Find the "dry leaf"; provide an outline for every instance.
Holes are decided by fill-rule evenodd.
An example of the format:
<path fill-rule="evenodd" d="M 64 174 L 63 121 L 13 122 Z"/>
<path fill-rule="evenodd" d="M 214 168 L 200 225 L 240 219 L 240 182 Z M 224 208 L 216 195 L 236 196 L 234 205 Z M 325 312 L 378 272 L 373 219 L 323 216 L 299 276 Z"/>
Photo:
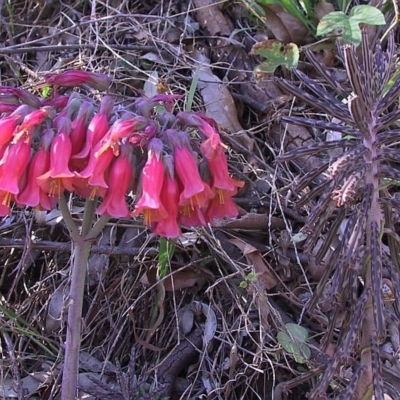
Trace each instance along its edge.
<path fill-rule="evenodd" d="M 233 229 L 243 229 L 250 230 L 248 229 L 261 230 L 266 230 L 270 228 L 277 229 L 284 229 L 285 225 L 284 221 L 280 218 L 267 215 L 268 214 L 247 213 L 247 214 L 238 219 L 231 221 L 226 221 L 216 222 L 215 225 L 216 226 Z"/>
<path fill-rule="evenodd" d="M 234 101 L 230 92 L 226 86 L 217 76 L 212 73 L 210 66 L 210 60 L 198 51 L 194 51 L 191 56 L 198 61 L 199 61 L 200 65 L 198 72 L 198 88 L 204 101 L 207 115 L 212 118 L 223 128 L 231 132 L 237 132 L 243 130 L 237 118 L 237 110 Z"/>
<path fill-rule="evenodd" d="M 183 308 L 178 310 L 178 324 L 180 333 L 184 335 L 185 336 L 192 331 L 194 323 L 194 313 L 191 306 L 187 306 Z"/>
<path fill-rule="evenodd" d="M 325 1 L 321 1 L 315 6 L 314 11 L 316 16 L 319 20 L 326 15 L 330 13 L 335 11 L 335 7 L 332 4 Z"/>
<path fill-rule="evenodd" d="M 45 329 L 47 333 L 55 332 L 60 330 L 63 323 L 64 323 L 62 319 L 66 316 L 63 315 L 64 305 L 64 299 L 66 299 L 69 291 L 69 287 L 65 280 L 52 294 L 48 305 L 46 318 L 45 321 Z"/>
<path fill-rule="evenodd" d="M 208 30 L 211 36 L 230 36 L 233 30 L 232 24 L 225 16 L 218 7 L 218 3 L 213 0 L 193 0 L 193 4 L 195 5 L 196 13 L 197 20 L 202 27 Z"/>
<path fill-rule="evenodd" d="M 193 301 L 192 305 L 192 309 L 193 309 L 196 315 L 203 314 L 206 319 L 204 330 L 203 341 L 205 349 L 214 336 L 217 328 L 217 320 L 216 315 L 213 309 L 208 305 L 204 303 L 197 301 Z"/>
<path fill-rule="evenodd" d="M 300 20 L 285 11 L 283 7 L 277 4 L 263 5 L 266 15 L 266 25 L 276 39 L 283 42 L 285 44 L 292 42 L 301 45 L 313 42 L 313 39 L 306 27 Z"/>

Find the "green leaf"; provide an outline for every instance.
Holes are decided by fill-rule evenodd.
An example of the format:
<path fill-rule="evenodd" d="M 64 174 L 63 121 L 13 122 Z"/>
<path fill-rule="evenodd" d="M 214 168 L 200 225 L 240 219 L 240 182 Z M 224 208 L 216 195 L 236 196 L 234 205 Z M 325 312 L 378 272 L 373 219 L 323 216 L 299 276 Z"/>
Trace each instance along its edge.
<path fill-rule="evenodd" d="M 288 332 L 284 332 L 282 331 L 278 332 L 277 339 L 284 349 L 293 356 L 296 362 L 301 363 L 305 363 L 311 356 L 311 349 L 307 346 L 306 341 L 308 338 L 308 331 L 303 327 L 297 324 L 292 323 L 288 323 L 286 326 Z"/>
<path fill-rule="evenodd" d="M 49 97 L 50 93 L 51 93 L 51 89 L 50 86 L 45 86 L 42 90 L 42 97 L 45 98 Z"/>
<path fill-rule="evenodd" d="M 279 0 L 258 0 L 257 2 L 260 4 L 268 5 L 277 4 L 281 4 L 281 1 Z M 263 9 L 264 15 L 265 13 Z"/>
<path fill-rule="evenodd" d="M 358 23 L 355 23 L 350 19 L 348 24 L 343 31 L 342 36 L 344 43 L 348 44 L 352 43 L 356 46 L 357 46 L 361 43 L 362 39 L 362 33 Z"/>
<path fill-rule="evenodd" d="M 285 332 L 280 331 L 277 336 L 277 339 L 284 349 L 286 351 L 292 355 L 296 362 L 301 364 L 307 362 L 305 361 L 311 357 L 311 351 L 305 343 L 297 343 Z"/>
<path fill-rule="evenodd" d="M 366 5 L 358 5 L 360 6 L 355 6 L 351 9 L 350 16 L 351 21 L 358 24 L 362 23 L 372 25 L 385 25 L 386 23 L 383 13 L 377 8 L 372 6 Z"/>
<path fill-rule="evenodd" d="M 175 241 L 161 237 L 160 240 L 159 258 L 158 263 L 158 277 L 161 278 L 165 277 L 168 271 L 168 266 L 173 255 L 175 250 Z"/>
<path fill-rule="evenodd" d="M 239 285 L 240 288 L 246 289 L 248 285 L 246 281 L 241 281 Z"/>
<path fill-rule="evenodd" d="M 254 281 L 258 278 L 257 277 L 256 273 L 252 272 L 251 272 L 247 275 L 247 279 L 250 281 Z"/>
<path fill-rule="evenodd" d="M 292 43 L 285 45 L 278 41 L 274 40 L 269 40 L 265 42 L 258 43 L 253 47 L 252 52 L 266 58 L 266 60 L 258 66 L 256 67 L 255 72 L 262 73 L 264 72 L 269 73 L 273 73 L 278 66 L 285 66 L 287 69 L 297 67 L 299 59 L 299 50 L 296 44 Z"/>
<path fill-rule="evenodd" d="M 344 43 L 354 43 L 356 46 L 360 44 L 362 39 L 361 31 L 359 25 L 361 23 L 373 25 L 383 25 L 386 23 L 383 15 L 381 11 L 374 7 L 365 5 L 353 7 L 349 17 L 342 11 L 332 12 L 324 16 L 319 23 L 317 27 L 317 36 L 322 36 L 340 28 L 341 32 Z"/>
<path fill-rule="evenodd" d="M 297 324 L 292 323 L 288 323 L 285 325 L 290 335 L 292 336 L 300 342 L 305 342 L 308 338 L 308 330 L 303 327 Z"/>
<path fill-rule="evenodd" d="M 325 15 L 320 21 L 317 27 L 316 36 L 323 36 L 327 34 L 336 29 L 343 29 L 348 23 L 348 18 L 344 12 L 339 11 L 335 12 L 332 12 Z"/>

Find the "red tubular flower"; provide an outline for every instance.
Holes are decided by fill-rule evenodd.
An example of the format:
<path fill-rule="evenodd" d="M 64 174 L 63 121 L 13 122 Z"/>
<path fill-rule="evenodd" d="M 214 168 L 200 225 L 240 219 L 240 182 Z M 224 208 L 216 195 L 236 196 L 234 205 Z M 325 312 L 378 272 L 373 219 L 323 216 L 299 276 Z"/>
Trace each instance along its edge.
<path fill-rule="evenodd" d="M 22 122 L 24 117 L 34 110 L 30 106 L 22 105 L 12 112 L 12 114 L 0 119 L 0 147 L 10 142 L 13 136 L 15 131 L 20 123 Z"/>
<path fill-rule="evenodd" d="M 219 191 L 217 195 L 211 200 L 209 205 L 206 211 L 205 215 L 208 222 L 212 222 L 219 219 L 228 218 L 234 218 L 238 216 L 238 209 L 231 196 L 228 192 L 224 191 Z"/>
<path fill-rule="evenodd" d="M 160 197 L 163 186 L 164 176 L 164 168 L 161 156 L 163 145 L 160 139 L 154 138 L 149 142 L 148 151 L 148 158 L 141 175 L 142 194 L 134 209 L 132 215 L 137 216 L 143 212 L 145 224 L 150 225 L 163 219 L 168 217 L 167 211 L 165 209 Z"/>
<path fill-rule="evenodd" d="M 215 134 L 219 134 L 218 129 L 216 122 L 212 119 L 200 113 L 186 112 L 188 111 L 182 111 L 177 114 L 177 119 L 182 123 L 187 126 L 194 127 L 198 129 L 207 137 L 213 136 Z"/>
<path fill-rule="evenodd" d="M 238 188 L 243 187 L 244 182 L 231 178 L 229 174 L 226 156 L 222 144 L 212 151 L 214 152 L 204 151 L 209 154 L 212 154 L 212 158 L 206 159 L 211 176 L 211 188 L 217 194 L 211 201 L 206 213 L 206 216 L 209 222 L 226 217 L 233 218 L 239 214 L 236 206 L 231 197 L 237 194 Z"/>
<path fill-rule="evenodd" d="M 167 112 L 171 112 L 175 103 L 175 100 L 180 99 L 184 96 L 182 95 L 173 95 L 163 94 L 159 94 L 154 96 L 150 99 L 153 104 L 155 105 L 161 101 L 164 105 Z"/>
<path fill-rule="evenodd" d="M 183 226 L 188 227 L 205 226 L 207 222 L 202 210 L 198 207 L 186 207 L 180 215 L 179 221 Z"/>
<path fill-rule="evenodd" d="M 22 124 L 19 126 L 19 130 L 26 130 L 30 129 L 35 126 L 40 125 L 46 118 L 50 118 L 54 116 L 55 115 L 55 111 L 53 107 L 46 106 L 34 111 L 33 111 L 24 117 Z"/>
<path fill-rule="evenodd" d="M 183 189 L 180 195 L 179 206 L 185 208 L 205 208 L 208 206 L 208 202 L 214 195 L 209 186 L 209 185 L 202 180 L 199 173 L 197 163 L 190 149 L 189 139 L 186 132 L 169 129 L 164 132 L 165 137 L 174 150 L 173 156 L 174 158 L 175 170 L 183 186 Z M 187 210 L 183 213 L 190 214 Z"/>
<path fill-rule="evenodd" d="M 59 126 L 59 132 L 52 141 L 50 149 L 50 169 L 44 174 L 37 178 L 38 185 L 47 193 L 51 196 L 56 196 L 58 199 L 65 189 L 72 191 L 73 187 L 69 185 L 69 181 L 63 181 L 64 178 L 71 178 L 76 175 L 69 169 L 69 165 L 72 149 L 71 141 L 69 135 L 71 128 L 71 122 L 67 117 L 63 117 L 63 119 L 59 121 L 58 128 Z"/>
<path fill-rule="evenodd" d="M 174 177 L 173 161 L 171 156 L 164 156 L 165 171 L 164 180 L 161 192 L 160 199 L 167 213 L 167 217 L 159 221 L 153 228 L 154 231 L 161 236 L 171 238 L 175 238 L 181 236 L 181 230 L 178 222 L 179 210 L 178 203 L 179 201 L 180 191 L 178 183 Z"/>
<path fill-rule="evenodd" d="M 73 120 L 71 130 L 70 136 L 72 147 L 72 155 L 77 154 L 81 151 L 85 141 L 86 137 L 86 130 L 88 123 L 89 118 L 91 118 L 93 111 L 93 105 L 88 101 L 84 101 L 81 105 L 79 109 L 78 113 L 75 119 Z"/>
<path fill-rule="evenodd" d="M 175 169 L 178 176 L 183 185 L 183 189 L 180 195 L 179 206 L 184 207 L 188 206 L 192 208 L 198 207 L 201 208 L 206 208 L 209 200 L 214 196 L 208 184 L 201 180 L 196 161 L 193 155 L 189 149 L 184 147 L 174 149 L 174 159 Z"/>
<path fill-rule="evenodd" d="M 7 156 L 9 147 L 9 143 L 7 143 L 1 146 L 0 147 L 0 175 L 1 173 L 1 169 L 3 164 L 4 164 L 6 156 Z"/>
<path fill-rule="evenodd" d="M 46 106 L 41 108 L 38 110 L 34 110 L 24 117 L 23 121 L 14 134 L 13 143 L 26 137 L 27 134 L 35 127 L 41 124 L 44 120 L 48 118 L 52 119 L 55 115 L 55 109 L 51 107 Z"/>
<path fill-rule="evenodd" d="M 19 116 L 15 115 L 11 115 L 0 119 L 0 146 L 7 144 L 11 141 L 14 132 L 19 122 L 22 118 Z"/>
<path fill-rule="evenodd" d="M 41 206 L 39 207 L 42 209 L 50 210 L 52 205 L 48 199 L 47 193 L 43 192 L 38 184 L 36 179 L 50 169 L 50 153 L 43 148 L 40 148 L 33 157 L 28 168 L 27 183 L 24 189 L 15 197 L 18 204 L 33 207 Z"/>
<path fill-rule="evenodd" d="M 133 170 L 130 158 L 130 146 L 126 145 L 122 150 L 120 155 L 116 158 L 111 167 L 109 178 L 109 188 L 102 203 L 97 209 L 97 213 L 101 215 L 105 214 L 111 217 L 118 218 L 128 217 L 129 211 L 126 201 L 126 195 L 130 186 L 133 173 Z"/>
<path fill-rule="evenodd" d="M 59 74 L 47 74 L 45 77 L 45 81 L 50 85 L 54 85 L 66 87 L 72 87 L 81 85 L 86 84 L 95 89 L 101 91 L 107 90 L 111 83 L 111 79 L 109 76 L 99 73 L 93 73 L 84 71 L 76 70 L 68 70 Z"/>
<path fill-rule="evenodd" d="M 203 156 L 207 159 L 213 159 L 219 157 L 218 153 L 220 149 L 223 149 L 223 145 L 221 141 L 220 134 L 216 133 L 211 135 L 203 142 L 200 147 L 200 150 Z"/>
<path fill-rule="evenodd" d="M 18 194 L 20 191 L 20 186 L 21 180 L 30 160 L 31 152 L 30 144 L 23 141 L 18 141 L 17 143 L 9 145 L 8 149 L 4 155 L 2 161 L 3 163 L 0 168 L 0 190 L 3 194 L 2 204 L 7 207 L 9 207 L 12 196 Z"/>
<path fill-rule="evenodd" d="M 212 183 L 212 188 L 215 190 L 221 190 L 226 191 L 231 194 L 231 197 L 237 193 L 238 188 L 243 187 L 244 182 L 231 178 L 228 171 L 227 159 L 224 150 L 222 146 L 220 146 L 214 150 L 213 154 L 213 158 L 207 159 L 208 167 L 211 173 Z"/>
<path fill-rule="evenodd" d="M 135 101 L 135 113 L 142 116 L 150 118 L 155 112 L 154 108 L 161 103 L 163 103 L 166 110 L 169 114 L 172 110 L 176 99 L 179 99 L 183 97 L 183 95 L 177 95 L 159 94 L 149 98 L 140 98 Z"/>
<path fill-rule="evenodd" d="M 148 119 L 140 116 L 124 120 L 122 119 L 115 121 L 101 142 L 101 147 L 97 150 L 96 155 L 98 156 L 109 148 L 111 147 L 116 157 L 119 153 L 119 149 L 121 140 L 127 138 L 135 132 L 144 130 L 149 123 Z"/>
<path fill-rule="evenodd" d="M 87 183 L 91 188 L 91 192 L 89 196 L 92 199 L 97 196 L 105 192 L 100 189 L 108 189 L 109 187 L 106 181 L 106 174 L 112 162 L 115 157 L 113 152 L 111 148 L 109 148 L 97 156 L 97 150 L 101 144 L 99 142 L 98 145 L 91 151 L 88 164 L 86 168 L 80 172 L 75 174 L 77 177 L 86 179 Z M 83 189 L 83 182 L 79 182 L 79 178 L 77 183 L 80 188 Z"/>
<path fill-rule="evenodd" d="M 110 96 L 106 96 L 102 98 L 99 111 L 93 118 L 89 124 L 86 135 L 85 143 L 83 149 L 77 154 L 72 158 L 80 159 L 84 159 L 89 156 L 91 150 L 100 140 L 104 138 L 109 128 L 109 120 L 111 112 L 114 106 L 114 100 Z"/>

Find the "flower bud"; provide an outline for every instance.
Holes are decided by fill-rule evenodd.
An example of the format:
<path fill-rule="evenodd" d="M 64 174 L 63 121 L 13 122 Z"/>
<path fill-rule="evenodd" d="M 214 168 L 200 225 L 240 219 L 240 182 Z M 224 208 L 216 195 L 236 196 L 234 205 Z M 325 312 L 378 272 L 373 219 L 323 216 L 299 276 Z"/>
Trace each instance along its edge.
<path fill-rule="evenodd" d="M 0 87 L 0 93 L 9 93 L 17 97 L 21 102 L 22 103 L 29 106 L 33 108 L 39 108 L 41 107 L 41 103 L 39 99 L 39 98 L 32 94 L 28 91 L 23 89 L 6 87 Z"/>
<path fill-rule="evenodd" d="M 88 72 L 79 70 L 68 70 L 64 72 L 59 74 L 47 74 L 45 77 L 45 81 L 50 85 L 54 86 L 54 85 L 66 87 L 72 87 L 81 85 L 86 84 L 94 89 L 101 91 L 106 91 L 111 83 L 111 78 L 105 74 Z"/>
<path fill-rule="evenodd" d="M 111 112 L 114 106 L 114 100 L 110 96 L 106 96 L 102 99 L 99 112 L 95 115 L 89 124 L 86 135 L 85 142 L 83 149 L 77 154 L 72 158 L 80 159 L 84 159 L 89 156 L 90 152 L 97 144 L 100 140 L 104 138 L 109 129 L 109 121 Z"/>

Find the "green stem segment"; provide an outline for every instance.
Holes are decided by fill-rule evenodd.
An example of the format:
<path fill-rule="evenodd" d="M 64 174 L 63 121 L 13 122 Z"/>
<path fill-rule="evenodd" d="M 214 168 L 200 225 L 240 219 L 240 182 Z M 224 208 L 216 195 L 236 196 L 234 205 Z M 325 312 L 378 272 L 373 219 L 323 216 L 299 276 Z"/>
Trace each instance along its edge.
<path fill-rule="evenodd" d="M 69 231 L 73 249 L 73 260 L 70 279 L 70 289 L 68 303 L 67 336 L 66 340 L 64 364 L 61 394 L 61 400 L 72 400 L 76 399 L 79 367 L 79 357 L 81 337 L 81 324 L 86 270 L 91 248 L 92 242 L 97 237 L 108 221 L 109 217 L 102 217 L 93 225 L 93 221 L 95 213 L 96 201 L 88 200 L 85 205 L 85 209 L 80 233 L 77 225 L 74 221 L 69 210 L 64 196 L 60 196 L 59 205 L 66 225 Z"/>

